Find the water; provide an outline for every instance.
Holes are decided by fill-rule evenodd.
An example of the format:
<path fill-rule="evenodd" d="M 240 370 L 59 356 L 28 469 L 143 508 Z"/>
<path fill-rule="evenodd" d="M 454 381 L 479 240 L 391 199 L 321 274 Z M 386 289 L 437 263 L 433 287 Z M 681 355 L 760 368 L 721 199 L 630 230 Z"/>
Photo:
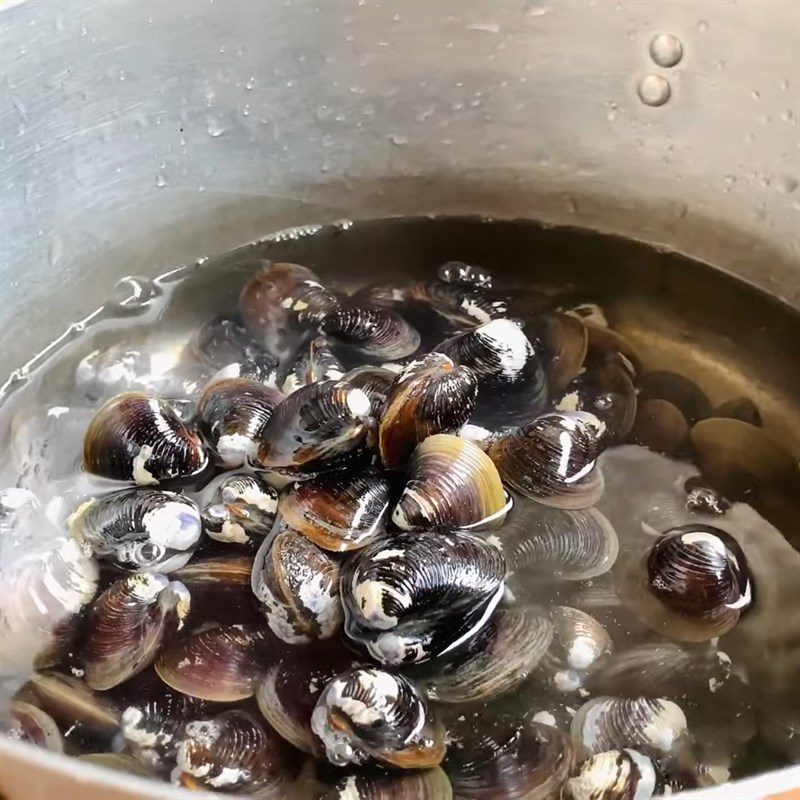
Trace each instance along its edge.
<path fill-rule="evenodd" d="M 69 515 L 87 498 L 119 487 L 80 469 L 84 433 L 100 402 L 122 391 L 139 390 L 170 399 L 181 418 L 190 422 L 199 393 L 218 366 L 198 356 L 197 332 L 217 315 L 235 313 L 239 293 L 264 259 L 308 264 L 331 289 L 346 293 L 370 283 L 402 284 L 435 278 L 437 265 L 455 258 L 483 266 L 494 274 L 494 291 L 531 338 L 541 333 L 541 314 L 555 308 L 581 317 L 591 328 L 594 343 L 607 342 L 636 373 L 639 409 L 659 409 L 668 398 L 681 407 L 685 426 L 720 413 L 725 401 L 747 397 L 725 411 L 764 424 L 749 431 L 745 447 L 729 456 L 750 466 L 728 474 L 712 459 L 699 463 L 681 426 L 653 429 L 653 419 L 644 416 L 598 459 L 605 489 L 589 516 L 571 516 L 515 494 L 515 504 L 502 528 L 482 534 L 514 561 L 514 544 L 555 519 L 555 536 L 575 522 L 604 520 L 617 533 L 611 571 L 579 572 L 586 567 L 554 561 L 529 567 L 515 561 L 500 608 L 549 615 L 555 605 L 580 609 L 602 624 L 611 640 L 612 657 L 642 646 L 649 653 L 670 642 L 649 627 L 625 580 L 663 531 L 677 525 L 713 525 L 732 535 L 744 552 L 755 589 L 755 601 L 722 636 L 680 645 L 689 658 L 712 660 L 715 669 L 665 681 L 659 693 L 679 706 L 689 732 L 685 748 L 655 755 L 675 787 L 708 785 L 797 761 L 800 703 L 795 686 L 800 657 L 796 633 L 800 625 L 800 526 L 796 466 L 800 450 L 798 360 L 800 321 L 795 311 L 707 266 L 636 243 L 577 230 L 543 227 L 534 223 L 428 218 L 299 227 L 153 281 L 137 277 L 123 278 L 113 299 L 15 376 L 4 388 L 1 526 L 2 634 L 2 674 L 5 705 L 11 694 L 43 707 L 54 719 L 71 752 L 125 751 L 142 760 L 142 752 L 114 728 L 86 722 L 75 709 L 20 684 L 29 677 L 35 655 L 52 642 L 50 629 L 58 623 L 60 648 L 46 662 L 73 679 L 83 678 L 87 621 L 73 615 L 91 596 L 121 576 L 81 555 L 66 532 Z M 519 725 L 559 725 L 568 737 L 574 712 L 602 692 L 602 676 L 591 674 L 591 640 L 553 647 L 516 689 L 503 697 L 435 707 L 453 738 L 445 767 L 456 788 L 462 786 L 477 733 L 500 740 Z M 182 636 L 219 624 L 264 631 L 266 622 L 254 606 L 246 577 L 253 548 L 204 540 L 181 580 L 189 586 L 193 601 Z M 98 696 L 120 710 L 163 698 L 166 688 L 151 668 Z M 293 675 L 310 674 L 308 687 L 317 692 L 332 644 L 277 649 Z M 687 483 L 700 473 L 723 487 L 723 515 L 712 514 L 707 506 L 687 507 Z M 196 564 L 233 553 L 242 557 L 221 588 L 198 582 Z M 417 311 L 408 318 L 419 327 L 427 349 L 461 326 Z M 601 384 L 590 393 L 598 415 L 614 407 L 616 390 Z M 202 504 L 209 502 L 208 472 L 179 490 Z M 407 671 L 424 686 L 438 679 L 436 662 Z M 652 372 L 684 375 L 691 383 L 664 384 Z M 576 407 L 575 385 L 569 384 L 558 407 Z M 197 705 L 185 713 L 202 719 L 221 710 Z M 261 719 L 253 699 L 230 702 L 226 708 L 244 707 Z M 464 435 L 485 446 L 486 432 L 472 426 Z M 650 451 L 633 440 L 656 442 L 670 457 Z M 402 472 L 393 479 L 399 492 L 404 482 Z M 309 702 L 298 689 L 292 702 Z"/>

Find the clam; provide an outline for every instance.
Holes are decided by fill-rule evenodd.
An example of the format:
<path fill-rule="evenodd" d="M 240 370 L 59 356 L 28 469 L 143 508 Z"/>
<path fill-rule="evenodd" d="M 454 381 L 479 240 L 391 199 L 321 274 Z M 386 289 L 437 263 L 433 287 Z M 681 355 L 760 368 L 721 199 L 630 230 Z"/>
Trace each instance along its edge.
<path fill-rule="evenodd" d="M 588 345 L 588 335 L 586 327 L 578 318 L 565 314 L 556 313 L 538 315 L 528 324 L 527 329 L 540 343 L 544 357 L 543 361 L 551 394 L 555 395 L 564 390 L 577 377 L 586 357 Z"/>
<path fill-rule="evenodd" d="M 4 733 L 12 739 L 29 742 L 35 745 L 54 752 L 64 753 L 64 746 L 61 734 L 58 727 L 52 717 L 37 706 L 22 700 L 13 700 L 10 707 L 10 723 Z"/>
<path fill-rule="evenodd" d="M 437 278 L 443 282 L 483 288 L 491 288 L 493 280 L 491 273 L 485 268 L 456 260 L 444 262 L 437 269 Z"/>
<path fill-rule="evenodd" d="M 256 455 L 262 430 L 283 397 L 282 393 L 256 381 L 244 378 L 225 378 L 210 383 L 203 392 L 197 406 L 197 424 L 214 455 L 215 462 L 223 469 L 237 469 L 247 464 Z"/>
<path fill-rule="evenodd" d="M 450 651 L 476 634 L 488 621 L 504 591 L 505 564 L 500 551 L 471 533 L 458 531 L 451 533 L 404 533 L 376 541 L 351 556 L 342 567 L 341 591 L 346 617 L 345 630 L 350 637 L 365 644 L 371 655 L 383 664 L 401 664 L 424 661 Z"/>
<path fill-rule="evenodd" d="M 711 405 L 708 399 L 701 389 L 691 380 L 679 374 L 667 371 L 655 371 L 642 374 L 638 379 L 639 400 L 643 402 L 652 399 L 659 399 L 668 401 L 680 410 L 690 426 L 701 420 L 710 416 L 712 411 Z"/>
<path fill-rule="evenodd" d="M 614 361 L 606 363 L 594 363 L 590 361 L 585 369 L 559 394 L 554 397 L 554 410 L 559 411 L 586 411 L 592 413 L 605 424 L 604 440 L 606 444 L 619 443 L 627 437 L 633 427 L 637 408 L 636 390 L 628 372 L 622 365 Z"/>
<path fill-rule="evenodd" d="M 620 698 L 609 696 L 599 696 L 582 705 L 574 716 L 571 730 L 573 740 L 591 755 L 620 748 L 631 748 L 664 755 L 676 752 L 682 747 L 688 736 L 687 721 L 684 713 L 678 705 L 669 700 L 661 698 Z"/>
<path fill-rule="evenodd" d="M 632 430 L 633 440 L 655 452 L 673 456 L 683 454 L 689 447 L 689 425 L 679 408 L 669 401 L 661 399 L 639 400 L 639 402 Z"/>
<path fill-rule="evenodd" d="M 427 437 L 439 433 L 455 433 L 467 422 L 474 408 L 477 395 L 477 380 L 469 367 L 457 366 L 446 356 L 436 353 L 432 353 L 407 365 L 393 383 L 386 398 L 379 426 L 379 450 L 383 465 L 390 469 L 402 467 L 408 460 L 417 444 Z"/>
<path fill-rule="evenodd" d="M 355 656 L 335 642 L 315 646 L 313 650 L 295 647 L 270 668 L 256 690 L 256 698 L 260 711 L 275 731 L 296 748 L 310 754 L 316 753 L 315 741 L 311 729 L 311 716 L 318 699 L 327 684 L 341 672 L 356 666 Z"/>
<path fill-rule="evenodd" d="M 176 766 L 173 772 L 173 782 L 210 791 L 260 793 L 282 792 L 284 786 L 294 779 L 298 770 L 297 760 L 291 748 L 275 733 L 263 725 L 251 714 L 242 710 L 230 710 L 213 717 L 192 720 L 185 725 L 176 745 Z"/>
<path fill-rule="evenodd" d="M 523 581 L 553 577 L 563 580 L 580 581 L 595 578 L 609 571 L 617 558 L 619 546 L 616 531 L 604 515 L 594 508 L 571 510 L 554 509 L 519 499 L 496 540 L 503 552 L 509 569 Z"/>
<path fill-rule="evenodd" d="M 318 336 L 310 341 L 306 348 L 302 349 L 288 372 L 281 381 L 281 389 L 286 394 L 290 394 L 301 386 L 323 380 L 337 380 L 342 378 L 345 370 L 326 337 Z"/>
<path fill-rule="evenodd" d="M 531 420 L 543 410 L 547 397 L 547 381 L 541 357 L 517 323 L 508 319 L 496 319 L 445 341 L 436 347 L 436 351 L 448 356 L 456 363 L 470 368 L 478 379 L 478 399 L 472 422 L 490 427 L 522 424 Z"/>
<path fill-rule="evenodd" d="M 442 703 L 455 704 L 492 699 L 512 692 L 526 681 L 548 651 L 553 635 L 553 625 L 547 618 L 524 609 L 499 609 L 488 625 L 479 632 L 467 645 L 466 652 L 457 656 L 424 683 L 428 698 Z"/>
<path fill-rule="evenodd" d="M 431 769 L 401 772 L 361 773 L 353 773 L 341 779 L 319 797 L 319 800 L 452 800 L 452 789 L 446 773 L 439 767 Z"/>
<path fill-rule="evenodd" d="M 116 703 L 107 696 L 95 692 L 84 682 L 76 678 L 56 671 L 49 670 L 34 673 L 30 680 L 20 690 L 18 699 L 31 703 L 39 707 L 65 728 L 76 726 L 83 733 L 101 738 L 110 738 L 115 735 L 119 727 L 120 711 Z"/>
<path fill-rule="evenodd" d="M 334 472 L 296 483 L 282 494 L 279 504 L 279 512 L 285 523 L 323 549 L 335 552 L 354 550 L 364 546 L 384 531 L 388 513 L 390 485 L 387 476 L 375 467 L 364 470 Z"/>
<path fill-rule="evenodd" d="M 404 286 L 396 284 L 378 283 L 380 284 L 369 284 L 358 289 L 350 295 L 350 302 L 357 307 L 385 307 L 396 310 L 402 308 L 408 300 L 408 289 Z"/>
<path fill-rule="evenodd" d="M 490 458 L 475 444 L 457 436 L 446 434 L 436 434 L 425 439 L 414 450 L 408 481 L 399 500 L 392 513 L 392 521 L 401 530 L 460 529 L 492 529 L 501 526 L 512 503 L 504 489 L 497 469 Z"/>
<path fill-rule="evenodd" d="M 609 328 L 609 323 L 604 310 L 600 305 L 592 302 L 582 302 L 565 309 L 563 313 L 580 321 L 594 325 L 601 328 Z"/>
<path fill-rule="evenodd" d="M 386 368 L 368 365 L 354 368 L 343 375 L 342 379 L 355 388 L 363 390 L 370 400 L 372 417 L 379 419 L 382 414 L 385 400 L 389 390 L 396 377 L 395 373 Z"/>
<path fill-rule="evenodd" d="M 697 513 L 723 515 L 730 507 L 730 502 L 715 489 L 706 483 L 698 476 L 693 476 L 685 480 L 684 487 L 686 494 L 685 506 L 687 510 Z"/>
<path fill-rule="evenodd" d="M 142 486 L 157 484 L 163 481 L 191 477 L 205 469 L 208 460 L 198 436 L 183 423 L 173 408 L 164 401 L 140 392 L 127 392 L 111 398 L 97 411 L 85 434 L 83 459 L 86 471 L 103 477 L 133 482 Z"/>
<path fill-rule="evenodd" d="M 361 390 L 341 381 L 323 381 L 302 387 L 287 397 L 276 409 L 263 429 L 257 459 L 263 468 L 290 475 L 305 476 L 341 466 L 344 461 L 357 455 L 363 450 L 371 427 L 371 404 L 367 395 Z"/>
<path fill-rule="evenodd" d="M 342 622 L 343 614 L 339 593 L 339 563 L 301 534 L 291 529 L 284 529 L 264 541 L 256 557 L 252 575 L 252 590 L 261 605 L 270 628 L 277 637 L 286 642 L 294 644 L 330 638 L 338 632 Z"/>
<path fill-rule="evenodd" d="M 657 632 L 681 641 L 705 641 L 722 635 L 733 628 L 740 616 L 754 602 L 754 586 L 745 556 L 735 539 L 724 531 L 712 526 L 694 523 L 675 527 L 661 535 L 640 560 L 633 558 L 621 567 L 618 577 L 620 591 L 643 622 Z"/>
<path fill-rule="evenodd" d="M 394 361 L 413 355 L 419 348 L 421 340 L 418 332 L 396 312 L 384 307 L 371 308 L 343 308 L 329 312 L 322 318 L 321 329 L 327 334 L 366 358 L 379 361 Z"/>
<path fill-rule="evenodd" d="M 221 542 L 243 544 L 247 544 L 264 538 L 272 528 L 278 504 L 278 495 L 276 490 L 262 478 L 254 474 L 242 473 L 223 476 L 214 488 L 212 499 L 203 509 L 202 516 L 204 530 L 211 538 Z"/>
<path fill-rule="evenodd" d="M 757 427 L 763 427 L 763 420 L 760 411 L 754 402 L 749 397 L 737 397 L 729 400 L 723 403 L 714 409 L 711 414 L 712 417 L 729 418 L 737 419 L 741 421 Z"/>
<path fill-rule="evenodd" d="M 496 438 L 489 446 L 488 454 L 497 466 L 504 481 L 514 489 L 529 498 L 544 504 L 560 508 L 585 508 L 595 504 L 602 494 L 604 483 L 601 473 L 595 467 L 595 460 L 602 451 L 605 426 L 594 414 L 576 411 L 545 414 L 522 428 L 512 430 Z"/>
<path fill-rule="evenodd" d="M 185 586 L 160 574 L 139 572 L 116 581 L 103 592 L 94 604 L 88 623 L 88 634 L 83 649 L 83 660 L 86 682 L 92 689 L 107 690 L 140 672 L 150 665 L 167 640 L 182 628 L 190 603 L 189 593 Z"/>
<path fill-rule="evenodd" d="M 434 718 L 417 688 L 407 678 L 373 667 L 360 667 L 341 673 L 328 684 L 317 702 L 311 718 L 311 729 L 321 743 L 328 761 L 337 766 L 375 762 L 381 765 L 409 769 L 435 768 L 443 759 L 446 749 L 444 729 Z"/>
<path fill-rule="evenodd" d="M 240 318 L 222 315 L 218 315 L 201 328 L 193 344 L 193 350 L 197 358 L 204 363 L 216 369 L 225 369 L 237 364 L 241 366 L 242 378 L 246 373 L 264 383 L 274 374 L 277 367 L 277 359 L 269 352 L 252 340 Z"/>
<path fill-rule="evenodd" d="M 155 664 L 156 671 L 163 682 L 173 689 L 193 697 L 216 702 L 233 702 L 253 696 L 257 684 L 263 677 L 269 663 L 267 653 L 267 632 L 255 627 L 242 625 L 226 625 L 195 633 L 173 645 L 160 656 Z"/>
<path fill-rule="evenodd" d="M 288 263 L 267 263 L 243 289 L 239 299 L 239 307 L 245 325 L 250 334 L 284 365 L 291 363 L 297 351 L 303 342 L 313 337 L 315 328 L 322 315 L 338 306 L 338 300 L 318 282 L 316 274 L 304 266 Z"/>
<path fill-rule="evenodd" d="M 435 313 L 448 322 L 460 327 L 473 327 L 508 316 L 508 308 L 506 303 L 488 293 L 484 287 L 466 285 L 462 283 L 439 281 L 413 283 L 409 288 L 408 293 L 410 299 Z"/>
<path fill-rule="evenodd" d="M 192 501 L 176 493 L 153 489 L 126 489 L 84 501 L 71 515 L 68 522 L 71 536 L 86 552 L 123 570 L 167 573 L 186 565 L 202 533 L 202 528 L 199 511 Z"/>
<path fill-rule="evenodd" d="M 593 617 L 584 611 L 566 606 L 554 606 L 550 613 L 553 631 L 552 642 L 542 663 L 542 667 L 557 690 L 566 693 L 574 692 L 582 688 L 587 673 L 593 666 L 612 652 L 612 641 L 604 626 Z"/>
<path fill-rule="evenodd" d="M 630 748 L 624 748 L 600 752 L 583 761 L 575 766 L 564 787 L 565 800 L 648 800 L 664 788 L 660 772 L 654 761 L 646 754 Z"/>
<path fill-rule="evenodd" d="M 731 673 L 731 660 L 726 654 L 708 646 L 694 648 L 672 642 L 665 641 L 635 645 L 593 666 L 585 683 L 587 689 L 594 694 L 602 694 L 629 697 L 662 697 L 674 700 L 691 695 L 716 692 L 728 679 Z"/>
<path fill-rule="evenodd" d="M 191 588 L 198 587 L 214 587 L 234 589 L 245 587 L 249 590 L 253 559 L 252 555 L 228 554 L 212 557 L 193 559 L 188 564 L 172 573 L 174 578 L 184 583 Z"/>
<path fill-rule="evenodd" d="M 460 746 L 451 747 L 445 767 L 449 773 L 455 798 L 466 800 L 493 800 L 501 798 L 511 800 L 547 800 L 559 796 L 560 788 L 569 772 L 572 759 L 572 749 L 568 737 L 556 728 L 523 718 L 513 724 L 496 726 L 494 730 Z"/>
<path fill-rule="evenodd" d="M 642 360 L 634 345 L 625 337 L 615 330 L 607 326 L 595 324 L 586 317 L 583 321 L 587 331 L 588 341 L 588 353 L 593 359 L 620 363 L 628 371 L 633 379 L 642 373 Z"/>

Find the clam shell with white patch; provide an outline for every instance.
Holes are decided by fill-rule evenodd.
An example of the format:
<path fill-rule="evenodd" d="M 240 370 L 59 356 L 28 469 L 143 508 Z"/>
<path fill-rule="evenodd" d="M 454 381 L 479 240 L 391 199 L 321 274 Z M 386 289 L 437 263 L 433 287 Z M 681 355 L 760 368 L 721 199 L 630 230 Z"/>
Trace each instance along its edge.
<path fill-rule="evenodd" d="M 230 544 L 247 544 L 263 539 L 272 528 L 278 504 L 278 492 L 260 476 L 250 473 L 223 475 L 218 482 L 209 488 L 210 500 L 203 508 L 202 516 L 204 531 L 213 539 Z"/>

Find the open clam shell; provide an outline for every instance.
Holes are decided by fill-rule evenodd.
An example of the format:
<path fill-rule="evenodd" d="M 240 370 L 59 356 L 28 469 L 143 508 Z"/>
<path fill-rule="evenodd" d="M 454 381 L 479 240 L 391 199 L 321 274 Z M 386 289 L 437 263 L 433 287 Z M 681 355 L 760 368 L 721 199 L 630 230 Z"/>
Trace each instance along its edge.
<path fill-rule="evenodd" d="M 68 522 L 71 536 L 86 552 L 123 570 L 167 573 L 186 565 L 202 534 L 202 526 L 198 509 L 192 501 L 182 495 L 157 489 L 125 489 L 85 501 L 71 515 Z"/>
<path fill-rule="evenodd" d="M 457 366 L 446 356 L 436 353 L 432 353 L 407 365 L 394 381 L 386 399 L 379 425 L 379 450 L 382 462 L 389 469 L 400 468 L 407 462 L 416 446 L 427 437 L 439 433 L 455 433 L 468 421 L 474 408 L 478 387 L 477 380 L 469 367 Z"/>
<path fill-rule="evenodd" d="M 435 720 L 416 686 L 403 676 L 372 667 L 358 667 L 340 674 L 328 684 L 320 697 L 312 714 L 311 729 L 323 746 L 327 760 L 338 766 L 376 762 L 381 765 L 410 769 L 423 769 L 437 766 L 443 760 L 446 749 L 444 728 Z"/>
<path fill-rule="evenodd" d="M 139 572 L 118 580 L 105 590 L 96 601 L 89 618 L 87 638 L 83 648 L 83 660 L 86 682 L 92 689 L 107 690 L 130 678 L 150 665 L 166 642 L 181 629 L 190 606 L 190 596 L 185 586 L 160 574 Z"/>
<path fill-rule="evenodd" d="M 261 605 L 270 629 L 280 640 L 293 644 L 332 638 L 338 631 L 344 618 L 339 594 L 339 563 L 301 534 L 291 529 L 283 529 L 264 542 L 256 556 L 252 576 L 252 590 Z"/>
<path fill-rule="evenodd" d="M 525 424 L 537 416 L 544 408 L 547 397 L 547 380 L 541 357 L 518 324 L 509 319 L 496 319 L 441 343 L 434 350 L 450 357 L 456 363 L 470 368 L 478 379 L 478 397 L 472 422 L 489 427 Z"/>
<path fill-rule="evenodd" d="M 372 416 L 380 420 L 388 392 L 396 377 L 396 373 L 386 368 L 368 365 L 354 368 L 343 375 L 341 379 L 353 386 L 362 390 L 370 398 Z"/>
<path fill-rule="evenodd" d="M 476 634 L 488 621 L 504 590 L 505 563 L 500 551 L 477 536 L 460 531 L 451 533 L 405 533 L 379 540 L 357 552 L 346 561 L 342 569 L 341 590 L 346 618 L 345 630 L 350 637 L 365 644 L 371 655 L 384 664 L 400 664 L 424 661 L 450 651 Z"/>
<path fill-rule="evenodd" d="M 214 381 L 206 387 L 198 403 L 197 412 L 197 424 L 213 453 L 217 465 L 224 469 L 237 469 L 248 463 L 256 455 L 262 430 L 277 406 L 283 399 L 283 393 L 256 381 L 244 378 L 227 378 Z"/>
<path fill-rule="evenodd" d="M 578 411 L 545 414 L 527 425 L 499 436 L 489 445 L 488 454 L 497 466 L 501 476 L 511 487 L 525 496 L 538 502 L 560 508 L 585 508 L 595 504 L 602 494 L 604 485 L 601 473 L 595 467 L 595 459 L 602 453 L 605 425 L 593 414 Z"/>
<path fill-rule="evenodd" d="M 390 486 L 388 477 L 379 469 L 369 468 L 365 470 L 334 472 L 296 483 L 282 494 L 279 504 L 280 516 L 288 526 L 301 533 L 318 546 L 333 552 L 349 551 L 363 547 L 383 532 L 388 514 Z"/>
<path fill-rule="evenodd" d="M 323 381 L 302 387 L 287 397 L 276 409 L 263 429 L 257 459 L 263 468 L 287 474 L 307 477 L 319 472 L 341 466 L 344 460 L 352 457 L 364 448 L 371 425 L 371 404 L 367 395 L 361 390 L 341 381 Z"/>
<path fill-rule="evenodd" d="M 249 544 L 264 538 L 270 531 L 274 522 L 278 504 L 278 492 L 262 478 L 250 472 L 223 476 L 214 488 L 212 499 L 202 510 L 203 527 L 208 536 L 220 542 L 242 544 Z"/>
<path fill-rule="evenodd" d="M 205 469 L 208 460 L 198 435 L 184 424 L 174 410 L 164 401 L 140 392 L 129 392 L 112 397 L 99 409 L 87 429 L 84 440 L 84 465 L 87 471 L 103 477 L 132 482 L 142 486 L 153 485 L 165 481 L 191 477 Z"/>
<path fill-rule="evenodd" d="M 242 625 L 226 625 L 195 633 L 173 645 L 159 657 L 155 664 L 156 673 L 171 688 L 189 696 L 216 702 L 233 702 L 253 696 L 257 684 L 263 677 L 269 664 L 267 633 L 259 628 Z"/>
<path fill-rule="evenodd" d="M 20 700 L 13 700 L 10 706 L 10 725 L 3 731 L 9 738 L 28 742 L 42 748 L 55 752 L 64 753 L 64 744 L 59 728 L 51 716 L 41 709 L 31 703 Z"/>
<path fill-rule="evenodd" d="M 412 355 L 419 349 L 421 341 L 420 334 L 398 313 L 385 307 L 359 308 L 341 308 L 327 314 L 322 318 L 321 329 L 329 336 L 350 347 L 363 357 L 378 362 L 399 360 Z"/>
<path fill-rule="evenodd" d="M 564 786 L 565 800 L 634 800 L 648 800 L 664 788 L 660 772 L 654 761 L 647 754 L 628 748 L 605 751 L 594 755 L 576 765 Z"/>
<path fill-rule="evenodd" d="M 477 446 L 468 440 L 449 434 L 436 434 L 425 439 L 414 451 L 408 481 L 399 500 L 392 513 L 392 521 L 401 530 L 460 529 L 491 530 L 500 527 L 511 505 L 511 501 L 504 489 L 497 469 L 490 458 Z"/>

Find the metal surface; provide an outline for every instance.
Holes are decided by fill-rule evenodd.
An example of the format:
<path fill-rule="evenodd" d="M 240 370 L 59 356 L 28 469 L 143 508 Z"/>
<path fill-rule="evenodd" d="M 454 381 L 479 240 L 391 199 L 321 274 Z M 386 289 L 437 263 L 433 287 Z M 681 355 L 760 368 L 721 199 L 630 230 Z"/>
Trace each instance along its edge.
<path fill-rule="evenodd" d="M 723 267 L 800 307 L 800 151 L 797 144 L 800 6 L 793 2 L 690 0 L 475 2 L 270 2 L 177 0 L 96 2 L 31 1 L 5 7 L 0 18 L 2 214 L 0 218 L 0 321 L 2 377 L 107 297 L 119 276 L 136 273 L 151 275 L 294 224 L 397 214 L 476 213 L 584 225 L 661 244 Z M 166 797 L 165 788 L 138 789 L 136 781 L 4 743 L 3 775 L 34 775 L 25 790 L 2 789 L 10 800 L 37 800 L 49 796 Z M 756 798 L 791 784 L 794 771 L 764 777 L 735 796 Z M 682 55 L 672 67 L 676 49 L 665 33 L 679 40 Z"/>

